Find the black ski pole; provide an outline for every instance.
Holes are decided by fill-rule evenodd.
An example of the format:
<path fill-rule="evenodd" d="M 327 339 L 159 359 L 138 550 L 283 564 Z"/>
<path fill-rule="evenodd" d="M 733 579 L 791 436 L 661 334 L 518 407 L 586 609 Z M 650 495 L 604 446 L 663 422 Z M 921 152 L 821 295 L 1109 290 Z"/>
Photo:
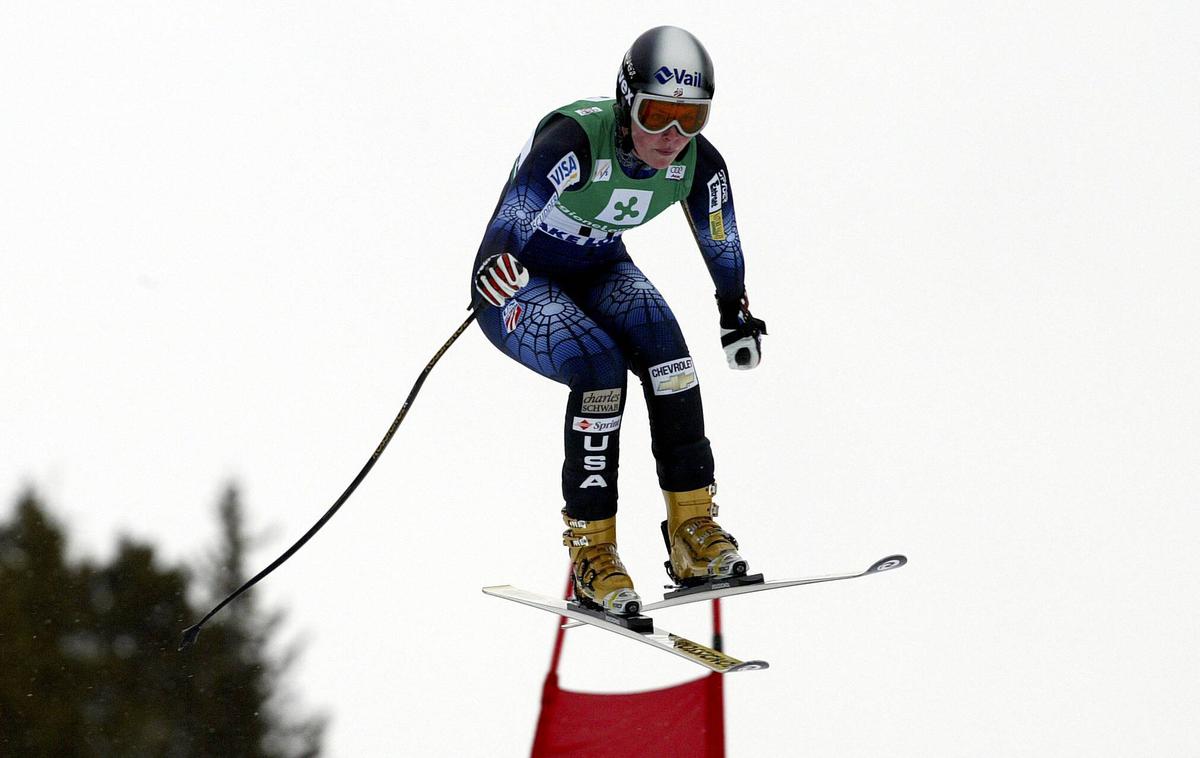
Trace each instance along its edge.
<path fill-rule="evenodd" d="M 487 304 L 481 300 L 471 305 L 470 314 L 432 358 L 418 377 L 397 415 L 376 449 L 344 492 L 314 525 L 286 551 L 260 572 L 246 582 L 212 609 L 196 624 L 184 630 L 179 650 L 183 650 L 196 642 L 202 626 L 228 604 L 268 575 L 286 561 L 314 536 L 333 516 L 348 499 L 374 466 L 402 422 L 424 382 L 435 365 Z"/>

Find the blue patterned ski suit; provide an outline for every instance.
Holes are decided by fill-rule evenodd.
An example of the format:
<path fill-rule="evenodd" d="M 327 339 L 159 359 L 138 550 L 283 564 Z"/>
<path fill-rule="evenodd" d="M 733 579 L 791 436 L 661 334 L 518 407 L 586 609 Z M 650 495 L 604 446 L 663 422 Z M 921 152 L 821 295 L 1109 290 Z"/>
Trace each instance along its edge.
<path fill-rule="evenodd" d="M 661 489 L 679 492 L 705 487 L 714 481 L 713 456 L 705 434 L 700 389 L 685 340 L 666 300 L 629 257 L 621 234 L 574 226 L 564 231 L 563 216 L 551 212 L 558 193 L 577 192 L 603 171 L 621 171 L 631 179 L 651 178 L 657 173 L 621 147 L 615 122 L 612 131 L 614 161 L 595 160 L 588 136 L 577 120 L 555 113 L 543 120 L 520 157 L 490 219 L 472 271 L 493 253 L 510 252 L 528 269 L 531 281 L 501 308 L 484 308 L 478 321 L 487 338 L 504 353 L 542 375 L 570 387 L 564 422 L 563 495 L 569 516 L 589 520 L 608 518 L 617 512 L 619 433 L 630 370 L 640 378 L 649 414 L 652 445 Z M 744 293 L 743 261 L 727 171 L 722 157 L 706 138 L 697 135 L 680 155 L 694 151 L 692 186 L 682 204 L 714 283 L 722 316 L 736 308 Z M 578 172 L 573 182 L 564 184 L 556 168 L 567 154 L 578 159 Z M 597 103 L 600 118 L 612 120 L 610 103 Z"/>

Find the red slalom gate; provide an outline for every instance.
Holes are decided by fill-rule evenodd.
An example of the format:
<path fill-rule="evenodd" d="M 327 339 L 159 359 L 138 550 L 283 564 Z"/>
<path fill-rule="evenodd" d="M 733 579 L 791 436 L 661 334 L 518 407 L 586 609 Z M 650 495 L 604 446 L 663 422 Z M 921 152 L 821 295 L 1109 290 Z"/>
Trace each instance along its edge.
<path fill-rule="evenodd" d="M 696 680 L 661 689 L 631 693 L 591 693 L 566 690 L 559 687 L 557 672 L 566 630 L 561 626 L 569 620 L 560 616 L 550 667 L 544 682 L 541 708 L 530 758 L 556 758 L 585 755 L 591 758 L 627 758 L 634 755 L 649 755 L 665 758 L 725 758 L 723 677 L 715 672 Z M 712 602 L 714 649 L 722 649 L 719 599 Z M 572 596 L 572 584 L 568 575 L 566 599 Z"/>

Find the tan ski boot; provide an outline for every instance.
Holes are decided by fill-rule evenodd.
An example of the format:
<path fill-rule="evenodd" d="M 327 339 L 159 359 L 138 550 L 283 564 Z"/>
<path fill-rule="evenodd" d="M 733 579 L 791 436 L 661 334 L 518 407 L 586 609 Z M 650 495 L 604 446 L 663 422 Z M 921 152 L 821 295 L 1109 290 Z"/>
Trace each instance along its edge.
<path fill-rule="evenodd" d="M 668 517 L 662 524 L 664 539 L 667 543 L 670 559 L 666 564 L 668 575 L 679 585 L 690 586 L 702 583 L 708 579 L 746 575 L 749 563 L 737 553 L 737 541 L 715 522 L 718 506 L 712 500 L 717 488 L 714 484 L 707 487 L 685 492 L 664 492 Z"/>
<path fill-rule="evenodd" d="M 593 521 L 587 521 L 571 518 L 563 508 L 562 515 L 568 529 L 563 532 L 563 544 L 568 546 L 573 566 L 575 598 L 583 604 L 621 615 L 636 615 L 640 609 L 641 601 L 617 553 L 615 517 Z"/>

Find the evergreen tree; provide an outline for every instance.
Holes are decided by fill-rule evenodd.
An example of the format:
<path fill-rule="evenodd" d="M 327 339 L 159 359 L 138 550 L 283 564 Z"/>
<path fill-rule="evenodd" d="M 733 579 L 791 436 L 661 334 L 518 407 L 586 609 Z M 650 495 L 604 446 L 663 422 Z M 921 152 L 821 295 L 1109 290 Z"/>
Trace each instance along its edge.
<path fill-rule="evenodd" d="M 269 655 L 268 643 L 279 619 L 263 617 L 250 601 L 234 602 L 225 618 L 206 626 L 204 643 L 180 654 L 176 649 L 180 630 L 199 615 L 188 601 L 190 573 L 181 568 L 160 566 L 152 547 L 124 537 L 109 564 L 67 560 L 64 529 L 52 520 L 33 493 L 22 495 L 10 522 L 0 522 L 0 720 L 0 756 L 36 756 L 303 757 L 319 755 L 323 721 L 316 717 L 288 720 L 279 706 L 285 664 Z M 246 545 L 241 507 L 235 488 L 227 489 L 220 506 L 221 537 L 211 583 L 204 595 L 216 596 L 241 583 Z"/>

